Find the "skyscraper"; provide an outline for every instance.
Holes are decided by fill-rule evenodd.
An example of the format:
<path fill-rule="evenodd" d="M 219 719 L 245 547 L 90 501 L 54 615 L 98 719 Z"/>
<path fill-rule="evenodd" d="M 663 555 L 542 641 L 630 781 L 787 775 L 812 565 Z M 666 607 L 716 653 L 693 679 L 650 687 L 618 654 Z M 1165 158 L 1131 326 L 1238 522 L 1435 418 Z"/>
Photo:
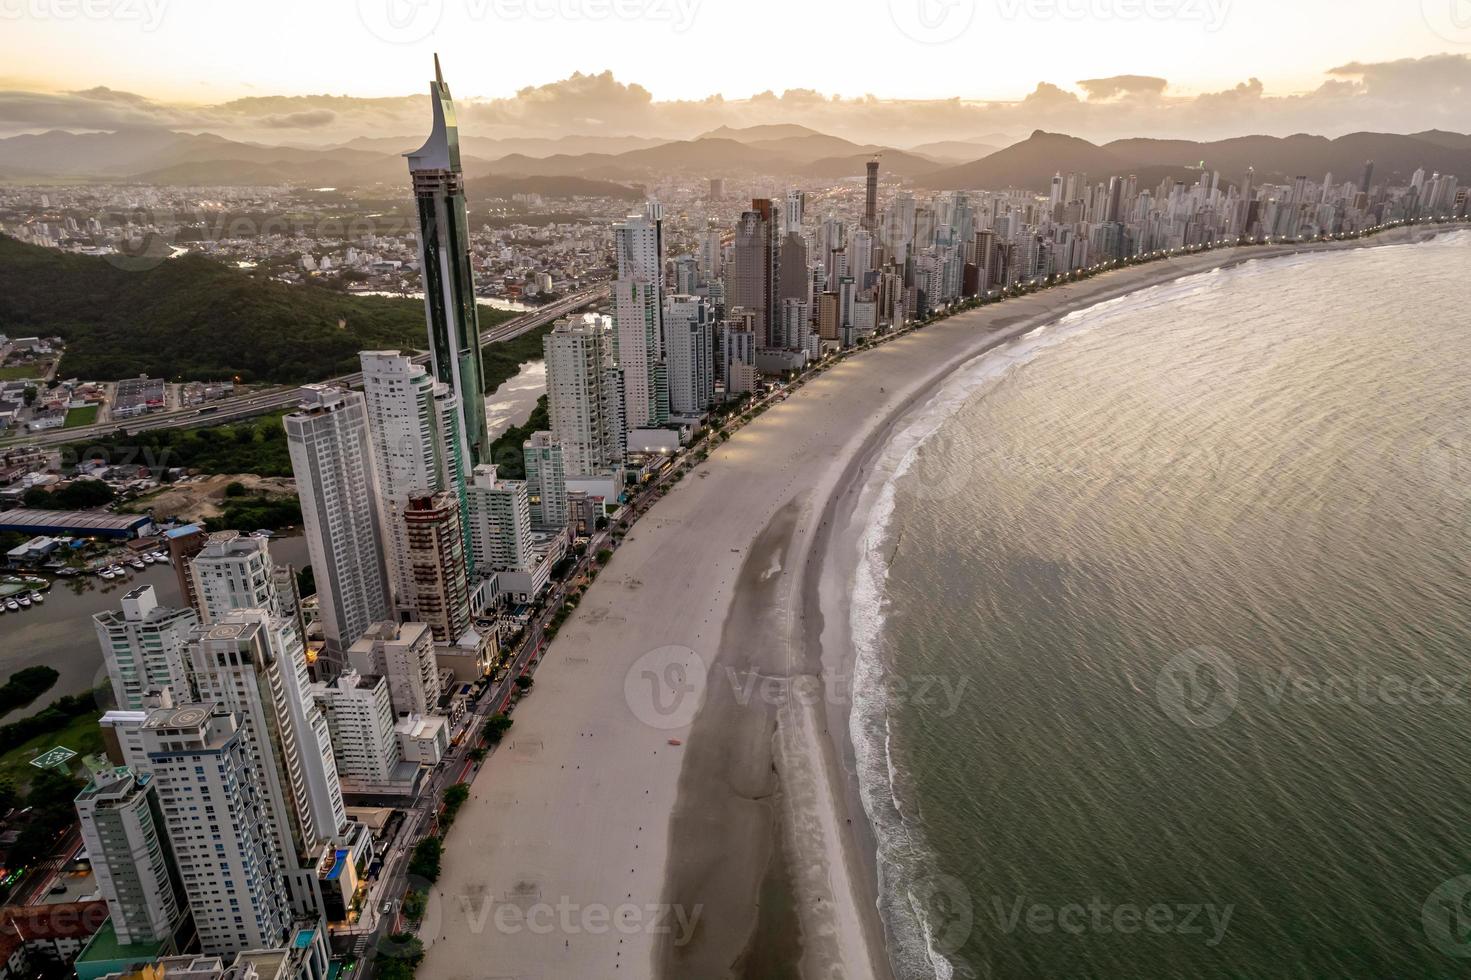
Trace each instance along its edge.
<path fill-rule="evenodd" d="M 460 417 L 457 398 L 447 385 L 434 381 L 423 367 L 395 351 L 364 351 L 361 355 L 368 423 L 382 512 L 387 569 L 395 606 L 414 621 L 421 621 L 409 557 L 405 512 L 410 498 L 448 492 L 457 499 L 463 511 L 465 482 L 459 434 Z"/>
<path fill-rule="evenodd" d="M 352 669 L 363 675 L 381 675 L 388 679 L 391 705 L 398 716 L 425 715 L 436 710 L 441 696 L 440 683 L 432 633 L 427 624 L 382 622 L 373 625 L 349 652 L 349 662 Z"/>
<path fill-rule="evenodd" d="M 623 392 L 619 371 L 612 367 L 608 326 L 605 318 L 587 317 L 559 320 L 542 342 L 547 372 L 548 411 L 552 436 L 563 448 L 566 472 L 569 477 L 586 477 L 605 473 L 622 462 L 626 440 L 622 402 Z"/>
<path fill-rule="evenodd" d="M 877 227 L 877 195 L 879 168 L 879 161 L 876 157 L 867 162 L 866 167 L 865 205 L 861 228 L 871 231 Z"/>
<path fill-rule="evenodd" d="M 108 905 L 112 924 L 121 945 L 160 943 L 171 939 L 183 916 L 185 901 L 151 772 L 136 774 L 124 767 L 100 769 L 76 799 L 80 828 L 97 886 Z"/>
<path fill-rule="evenodd" d="M 368 430 L 366 402 L 363 394 L 325 385 L 304 386 L 301 408 L 283 418 L 303 512 L 303 520 L 317 588 L 330 675 L 340 665 L 346 649 L 374 622 L 383 619 L 390 605 L 383 551 L 373 452 Z"/>
<path fill-rule="evenodd" d="M 142 585 L 123 596 L 120 610 L 95 614 L 93 619 L 117 708 L 125 710 L 142 710 L 147 694 L 169 686 L 177 698 L 187 700 L 191 695 L 186 666 L 185 650 L 189 634 L 199 620 L 193 609 L 167 609 L 159 606 L 153 585 Z"/>
<path fill-rule="evenodd" d="M 281 884 L 283 872 L 269 826 L 259 817 L 262 789 L 255 776 L 245 734 L 237 728 L 235 717 L 216 703 L 192 703 L 152 711 L 141 727 L 142 744 L 154 777 L 177 869 L 190 905 L 202 950 L 211 955 L 282 946 L 293 918 Z"/>
<path fill-rule="evenodd" d="M 663 330 L 664 260 L 663 226 L 660 206 L 650 201 L 646 215 L 632 215 L 613 229 L 618 266 L 618 278 L 614 286 L 614 308 L 616 361 L 623 372 L 627 421 L 632 426 L 661 426 L 668 421 L 668 390 L 664 370 Z"/>
<path fill-rule="evenodd" d="M 339 774 L 342 778 L 370 784 L 388 784 L 402 758 L 394 729 L 395 719 L 388 680 L 381 676 L 359 674 L 356 670 L 350 669 L 329 684 L 313 684 L 312 691 L 328 722 Z"/>
<path fill-rule="evenodd" d="M 618 366 L 623 372 L 626 417 L 630 427 L 657 427 L 668 423 L 669 393 L 663 345 L 662 302 L 658 288 L 640 278 L 621 278 L 614 284 L 614 307 Z"/>
<path fill-rule="evenodd" d="M 311 695 L 305 651 L 294 625 L 260 610 L 234 611 L 212 626 L 197 628 L 190 641 L 190 662 L 201 700 L 216 703 L 234 716 L 245 744 L 250 780 L 257 792 L 257 818 L 269 831 L 269 842 L 296 913 L 319 911 L 320 902 L 314 868 L 323 851 L 345 830 L 347 820 L 327 721 Z"/>
<path fill-rule="evenodd" d="M 779 262 L 779 284 L 777 295 L 779 301 L 794 299 L 804 303 L 811 303 L 812 279 L 806 240 L 800 233 L 788 233 L 781 243 Z"/>
<path fill-rule="evenodd" d="M 414 593 L 415 621 L 429 624 L 437 643 L 452 644 L 464 637 L 471 628 L 468 564 L 459 498 L 449 491 L 430 496 L 410 496 L 401 518 L 405 525 L 406 563 Z"/>
<path fill-rule="evenodd" d="M 744 212 L 737 227 L 727 301 L 733 307 L 743 307 L 755 313 L 757 318 L 756 332 L 761 346 L 781 346 L 775 337 L 780 324 L 777 294 L 779 274 L 779 222 L 774 202 L 769 199 L 754 199 L 750 211 Z"/>
<path fill-rule="evenodd" d="M 665 320 L 667 335 L 670 403 L 672 411 L 684 415 L 704 414 L 714 402 L 713 322 L 708 305 L 703 298 L 692 296 L 671 296 L 666 303 Z"/>
<path fill-rule="evenodd" d="M 525 571 L 531 566 L 531 521 L 529 495 L 525 481 L 501 480 L 494 465 L 476 466 L 470 488 L 470 514 L 476 569 L 482 572 Z"/>
<path fill-rule="evenodd" d="M 532 527 L 556 530 L 564 529 L 571 520 L 562 445 L 554 440 L 552 433 L 543 431 L 534 433 L 523 445 L 524 468 L 530 501 Z"/>
<path fill-rule="evenodd" d="M 469 250 L 469 237 L 455 109 L 435 56 L 436 79 L 430 85 L 433 127 L 425 146 L 407 156 L 419 215 L 419 259 L 423 279 L 431 361 L 435 377 L 456 393 L 461 421 L 459 428 L 468 464 L 487 461 L 490 447 L 485 411 L 478 316 Z"/>

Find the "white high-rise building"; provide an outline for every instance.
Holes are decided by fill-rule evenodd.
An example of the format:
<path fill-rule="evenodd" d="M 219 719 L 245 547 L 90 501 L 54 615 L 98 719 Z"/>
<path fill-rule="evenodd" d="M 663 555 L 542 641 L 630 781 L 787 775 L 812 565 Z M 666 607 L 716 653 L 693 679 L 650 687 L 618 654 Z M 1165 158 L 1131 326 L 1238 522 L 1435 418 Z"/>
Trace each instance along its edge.
<path fill-rule="evenodd" d="M 190 559 L 189 570 L 198 602 L 201 621 L 206 624 L 212 623 L 239 609 L 265 609 L 277 616 L 288 615 L 278 585 L 277 571 L 266 540 L 231 530 L 210 534 L 201 552 Z"/>
<path fill-rule="evenodd" d="M 646 215 L 632 215 L 614 227 L 614 237 L 618 263 L 618 278 L 641 281 L 653 287 L 660 296 L 664 285 L 664 248 L 661 209 L 659 203 L 650 201 Z"/>
<path fill-rule="evenodd" d="M 529 493 L 525 482 L 499 479 L 496 465 L 476 466 L 469 489 L 471 534 L 477 569 L 484 573 L 504 571 L 525 571 L 531 567 L 531 522 Z"/>
<path fill-rule="evenodd" d="M 212 626 L 196 628 L 189 647 L 192 670 L 201 701 L 217 702 L 235 716 L 247 749 L 252 778 L 261 799 L 260 819 L 268 828 L 297 912 L 310 912 L 318 907 L 314 863 L 322 849 L 344 831 L 347 823 L 329 727 L 322 712 L 312 697 L 305 652 L 298 630 L 291 621 L 270 616 L 263 610 L 247 610 L 231 613 Z"/>
<path fill-rule="evenodd" d="M 662 303 L 665 290 L 665 255 L 661 209 L 657 202 L 650 201 L 645 215 L 633 215 L 613 229 L 618 264 L 618 279 L 614 286 L 616 361 L 624 373 L 625 416 L 631 426 L 660 426 L 668 421 L 668 389 L 663 374 L 663 344 Z"/>
<path fill-rule="evenodd" d="M 447 385 L 436 383 L 424 367 L 414 364 L 411 358 L 394 351 L 368 351 L 360 353 L 369 430 L 383 520 L 387 568 L 396 607 L 414 619 L 419 619 L 404 516 L 410 499 L 451 491 L 463 505 L 465 451 L 459 429 L 460 415 L 455 395 Z"/>
<path fill-rule="evenodd" d="M 670 296 L 666 302 L 665 322 L 666 328 L 670 410 L 679 415 L 697 415 L 705 413 L 714 401 L 714 361 L 713 324 L 708 305 L 703 298 L 694 296 Z"/>
<path fill-rule="evenodd" d="M 389 685 L 387 677 L 361 674 L 350 668 L 330 683 L 313 685 L 311 692 L 327 718 L 338 772 L 341 777 L 369 784 L 386 784 L 390 781 L 401 760 Z"/>
<path fill-rule="evenodd" d="M 156 784 L 173 856 L 204 952 L 215 955 L 282 946 L 289 933 L 293 914 L 282 882 L 283 870 L 270 826 L 260 815 L 269 806 L 253 764 L 245 733 L 237 729 L 234 717 L 215 703 L 194 703 L 153 711 L 142 727 L 142 740 Z"/>
<path fill-rule="evenodd" d="M 373 452 L 368 430 L 366 400 L 362 394 L 326 385 L 305 386 L 300 409 L 284 418 L 318 596 L 329 674 L 339 668 L 348 647 L 373 623 L 384 619 L 391 603 L 386 573 Z"/>
<path fill-rule="evenodd" d="M 111 921 L 120 945 L 163 943 L 172 938 L 185 911 L 185 900 L 177 874 L 152 773 L 135 774 L 126 767 L 99 769 L 75 800 L 81 832 L 98 890 L 107 903 Z"/>
<path fill-rule="evenodd" d="M 786 195 L 785 204 L 783 213 L 784 221 L 783 234 L 801 233 L 805 223 L 806 199 L 806 192 L 799 190 L 789 190 Z"/>
<path fill-rule="evenodd" d="M 612 366 L 608 318 L 594 316 L 560 320 L 544 339 L 550 431 L 563 448 L 566 473 L 570 478 L 603 475 L 623 462 L 626 438 L 619 373 Z"/>
<path fill-rule="evenodd" d="M 396 716 L 425 715 L 437 711 L 441 690 L 432 632 L 427 624 L 382 622 L 373 625 L 348 652 L 349 667 L 360 674 L 384 676 L 388 681 L 390 701 Z"/>
<path fill-rule="evenodd" d="M 669 391 L 664 355 L 660 292 L 657 287 L 638 279 L 619 279 L 614 285 L 614 317 L 616 330 L 617 362 L 623 373 L 626 417 L 631 428 L 657 427 L 668 423 Z"/>
<path fill-rule="evenodd" d="M 790 350 L 800 350 L 804 348 L 809 330 L 810 317 L 808 304 L 801 299 L 789 298 L 782 301 L 782 328 L 786 348 Z"/>
<path fill-rule="evenodd" d="M 553 530 L 565 529 L 571 519 L 562 446 L 550 432 L 534 432 L 530 439 L 522 445 L 532 527 Z"/>
<path fill-rule="evenodd" d="M 117 708 L 125 710 L 142 710 L 147 693 L 169 687 L 177 698 L 187 700 L 192 697 L 186 664 L 185 650 L 190 632 L 199 622 L 193 609 L 171 609 L 159 607 L 153 585 L 142 585 L 123 596 L 121 610 L 95 614 L 93 619 Z"/>

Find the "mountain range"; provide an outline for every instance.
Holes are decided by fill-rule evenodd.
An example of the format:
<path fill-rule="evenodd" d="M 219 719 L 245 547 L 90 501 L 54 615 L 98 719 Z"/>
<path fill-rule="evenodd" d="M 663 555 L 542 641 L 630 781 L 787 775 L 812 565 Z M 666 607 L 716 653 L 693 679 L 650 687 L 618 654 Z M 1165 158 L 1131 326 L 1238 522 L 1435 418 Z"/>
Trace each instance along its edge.
<path fill-rule="evenodd" d="M 532 192 L 554 197 L 592 194 L 636 198 L 642 184 L 668 174 L 833 179 L 862 177 L 866 161 L 878 157 L 882 174 L 928 189 L 1048 189 L 1054 173 L 1085 172 L 1091 180 L 1133 174 L 1146 184 L 1207 169 L 1238 183 L 1252 167 L 1258 181 L 1333 174 L 1340 180 L 1357 180 L 1371 158 L 1378 177 L 1405 179 L 1417 168 L 1456 174 L 1471 182 L 1471 135 L 1435 130 L 1415 134 L 1355 133 L 1333 139 L 1303 134 L 1286 137 L 1249 136 L 1217 141 L 1125 139 L 1099 145 L 1074 137 L 1042 131 L 1000 150 L 986 139 L 1006 140 L 1001 134 L 903 149 L 849 141 L 794 124 L 715 129 L 689 140 L 659 141 L 635 136 L 500 140 L 466 137 L 463 142 L 466 176 L 499 193 Z M 51 132 L 0 139 L 0 174 L 10 179 L 99 179 L 175 185 L 292 183 L 343 187 L 406 184 L 403 153 L 418 143 L 410 137 L 367 137 L 332 147 L 271 146 L 156 128 L 94 133 Z"/>

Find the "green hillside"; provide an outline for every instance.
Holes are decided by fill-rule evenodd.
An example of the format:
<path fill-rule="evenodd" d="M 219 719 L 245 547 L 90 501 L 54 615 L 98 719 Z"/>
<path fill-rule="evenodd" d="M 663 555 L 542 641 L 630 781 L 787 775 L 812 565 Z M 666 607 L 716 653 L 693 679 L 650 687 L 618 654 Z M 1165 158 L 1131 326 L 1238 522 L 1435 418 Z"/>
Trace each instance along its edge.
<path fill-rule="evenodd" d="M 239 376 L 243 382 L 301 383 L 356 370 L 361 349 L 422 348 L 426 345 L 423 305 L 415 300 L 351 296 L 311 286 L 296 286 L 255 278 L 200 256 L 183 256 L 137 272 L 105 259 L 74 255 L 32 246 L 0 235 L 0 334 L 60 336 L 68 343 L 61 375 L 106 381 L 143 374 L 174 380 L 208 380 Z M 483 329 L 505 316 L 482 307 Z"/>

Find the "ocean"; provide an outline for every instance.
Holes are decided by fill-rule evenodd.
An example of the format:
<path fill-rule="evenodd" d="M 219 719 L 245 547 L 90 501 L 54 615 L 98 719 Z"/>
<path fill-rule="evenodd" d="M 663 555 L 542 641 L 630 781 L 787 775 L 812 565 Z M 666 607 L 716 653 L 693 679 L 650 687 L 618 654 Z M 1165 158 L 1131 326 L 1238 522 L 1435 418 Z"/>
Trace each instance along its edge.
<path fill-rule="evenodd" d="M 879 840 L 880 902 L 900 977 L 1441 977 L 1471 969 L 1471 559 L 1471 233 L 1457 232 L 1426 243 L 1253 261 L 1152 288 L 1071 315 L 981 357 L 950 378 L 887 447 L 876 473 L 878 499 L 853 593 L 856 697 L 851 722 L 863 798 Z"/>

